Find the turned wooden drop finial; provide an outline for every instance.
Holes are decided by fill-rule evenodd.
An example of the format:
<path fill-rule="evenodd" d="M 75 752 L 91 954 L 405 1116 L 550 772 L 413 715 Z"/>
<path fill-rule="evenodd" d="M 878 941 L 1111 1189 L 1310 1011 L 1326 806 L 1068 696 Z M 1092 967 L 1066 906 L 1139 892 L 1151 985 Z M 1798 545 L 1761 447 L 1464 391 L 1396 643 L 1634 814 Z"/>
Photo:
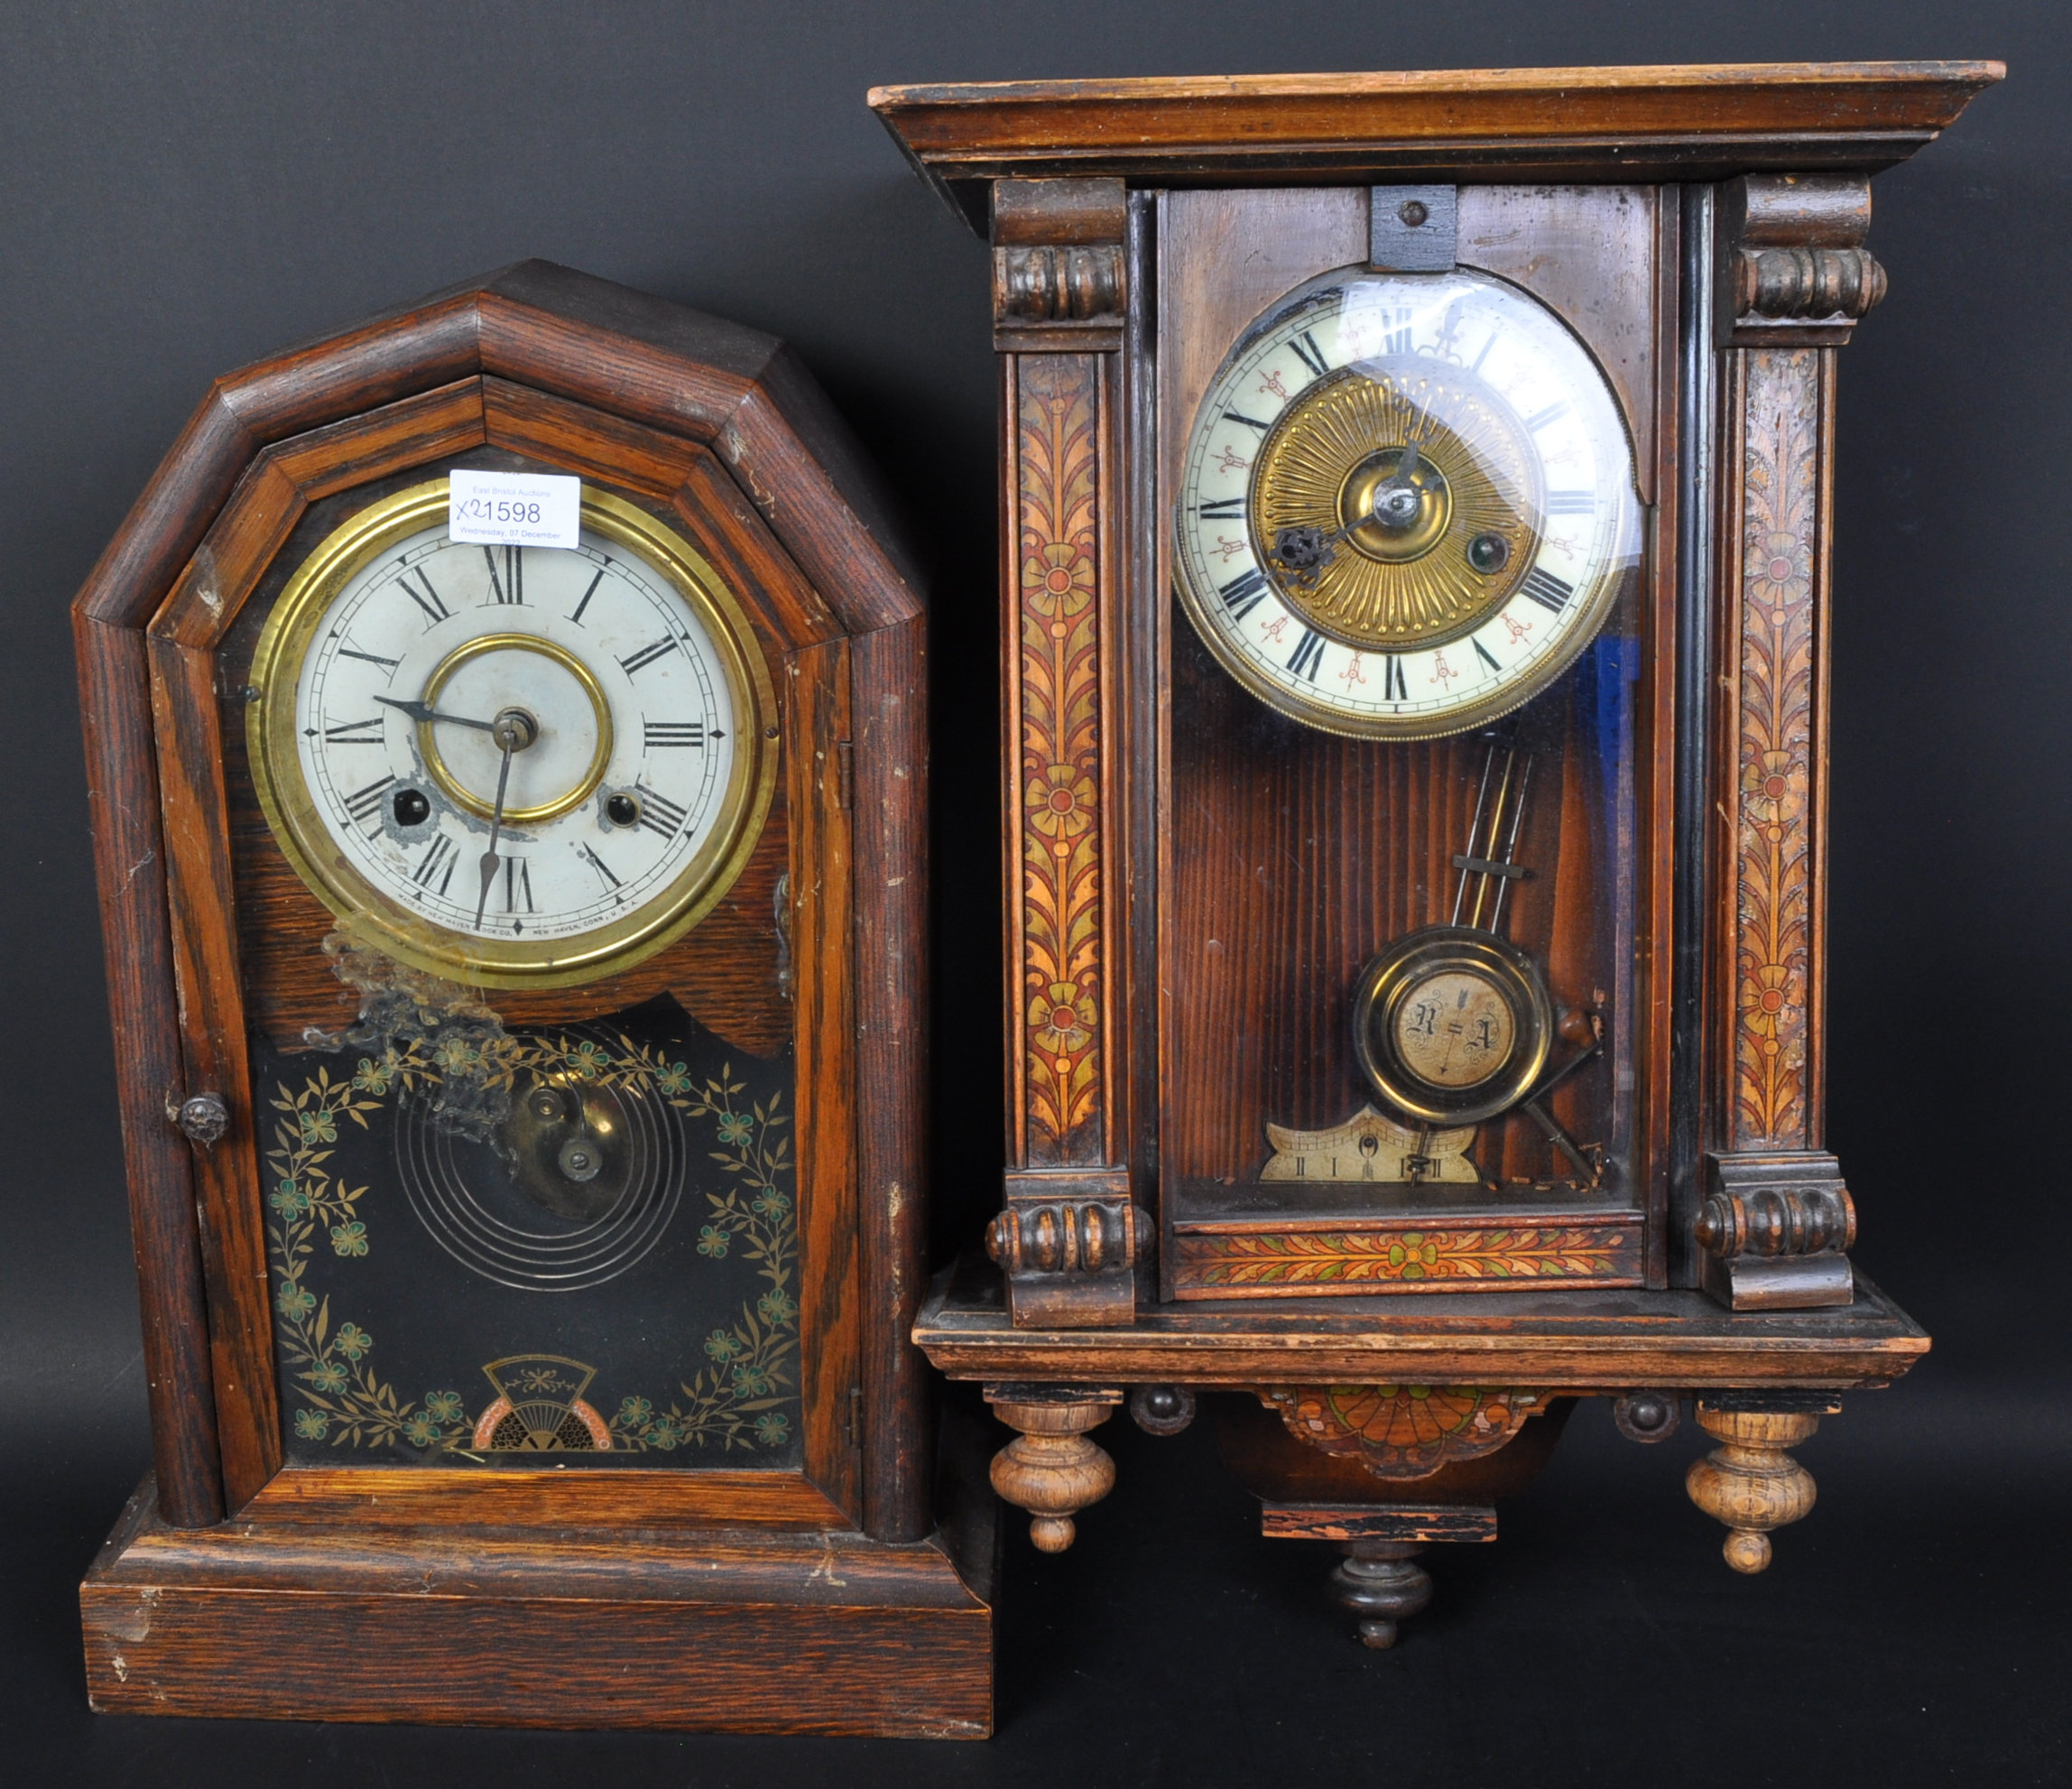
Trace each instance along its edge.
<path fill-rule="evenodd" d="M 1021 1404 L 997 1401 L 993 1406 L 998 1418 L 1022 1432 L 992 1460 L 989 1477 L 998 1496 L 1031 1515 L 1031 1537 L 1038 1550 L 1055 1554 L 1069 1548 L 1076 1537 L 1075 1513 L 1105 1497 L 1115 1483 L 1115 1469 L 1112 1459 L 1084 1432 L 1107 1420 L 1111 1406 L 1096 1404 Z"/>
<path fill-rule="evenodd" d="M 1697 1412 L 1699 1424 L 1724 1444 L 1690 1466 L 1686 1488 L 1697 1506 L 1731 1529 L 1722 1550 L 1730 1567 L 1743 1573 L 1761 1572 L 1770 1562 L 1772 1551 L 1768 1531 L 1801 1519 L 1814 1506 L 1818 1488 L 1811 1475 L 1786 1451 L 1811 1436 L 1819 1426 L 1818 1414 L 1716 1410 L 1701 1402 Z"/>

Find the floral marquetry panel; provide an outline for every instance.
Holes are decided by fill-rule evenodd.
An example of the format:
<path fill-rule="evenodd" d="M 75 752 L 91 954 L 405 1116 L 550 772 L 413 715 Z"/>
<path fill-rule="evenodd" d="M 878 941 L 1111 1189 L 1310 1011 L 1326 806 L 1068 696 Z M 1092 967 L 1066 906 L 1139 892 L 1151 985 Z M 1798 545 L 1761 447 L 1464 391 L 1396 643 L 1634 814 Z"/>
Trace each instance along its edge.
<path fill-rule="evenodd" d="M 790 1058 L 757 1059 L 726 1044 L 664 996 L 609 1019 L 537 1031 L 505 1030 L 486 1008 L 413 1009 L 407 1023 L 346 1037 L 336 1050 L 259 1051 L 255 1074 L 284 1452 L 291 1463 L 538 1467 L 541 1455 L 579 1456 L 582 1465 L 796 1467 L 800 1454 L 799 1255 Z"/>
<path fill-rule="evenodd" d="M 1463 1290 L 1544 1282 L 1573 1286 L 1639 1284 L 1642 1271 L 1642 1237 L 1638 1220 L 1615 1217 L 1568 1223 L 1501 1223 L 1395 1228 L 1378 1228 L 1215 1226 L 1185 1220 L 1176 1227 L 1172 1274 L 1178 1295 L 1184 1297 L 1271 1296 L 1292 1289 L 1310 1293 Z"/>
<path fill-rule="evenodd" d="M 1030 355 L 1016 361 L 1013 450 L 1017 463 L 1017 559 L 1009 597 L 1019 648 L 1015 751 L 1021 771 L 1013 830 L 1020 966 L 1016 1020 L 1022 1161 L 1031 1167 L 1105 1159 L 1101 681 L 1097 537 L 1099 374 L 1092 355 Z"/>
<path fill-rule="evenodd" d="M 1818 619 L 1823 578 L 1819 447 L 1823 350 L 1757 351 L 1745 356 L 1737 765 L 1733 837 L 1735 936 L 1731 1104 L 1734 1146 L 1741 1150 L 1803 1146 L 1812 1133 L 1808 1059 L 1810 1016 L 1817 997 L 1815 811 L 1818 795 L 1814 712 L 1819 672 Z"/>

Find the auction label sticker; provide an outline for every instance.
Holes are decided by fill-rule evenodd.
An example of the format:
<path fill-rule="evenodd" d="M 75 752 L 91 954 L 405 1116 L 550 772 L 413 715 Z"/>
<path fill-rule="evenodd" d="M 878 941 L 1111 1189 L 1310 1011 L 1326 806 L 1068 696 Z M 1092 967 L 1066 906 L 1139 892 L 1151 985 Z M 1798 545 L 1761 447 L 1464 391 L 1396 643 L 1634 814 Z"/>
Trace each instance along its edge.
<path fill-rule="evenodd" d="M 575 477 L 454 469 L 449 474 L 449 533 L 453 542 L 576 549 L 579 539 L 580 479 Z"/>

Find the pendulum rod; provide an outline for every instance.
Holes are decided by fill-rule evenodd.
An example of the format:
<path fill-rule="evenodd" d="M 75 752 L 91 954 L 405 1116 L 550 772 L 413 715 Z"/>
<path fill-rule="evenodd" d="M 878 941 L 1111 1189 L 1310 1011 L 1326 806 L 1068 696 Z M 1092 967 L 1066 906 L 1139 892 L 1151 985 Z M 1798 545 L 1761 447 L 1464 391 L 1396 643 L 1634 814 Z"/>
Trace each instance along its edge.
<path fill-rule="evenodd" d="M 1450 860 L 1462 872 L 1454 906 L 1453 924 L 1495 932 L 1500 930 L 1509 884 L 1531 874 L 1512 862 L 1522 827 L 1532 760 L 1530 753 L 1521 754 L 1514 736 L 1492 740 L 1485 762 L 1466 853 Z"/>

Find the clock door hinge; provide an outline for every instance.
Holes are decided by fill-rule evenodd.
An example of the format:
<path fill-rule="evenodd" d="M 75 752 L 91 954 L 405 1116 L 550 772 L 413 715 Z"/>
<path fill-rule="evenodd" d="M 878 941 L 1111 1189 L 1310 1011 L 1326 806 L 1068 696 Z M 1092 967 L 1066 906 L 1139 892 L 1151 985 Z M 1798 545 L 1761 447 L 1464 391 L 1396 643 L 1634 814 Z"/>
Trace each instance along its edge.
<path fill-rule="evenodd" d="M 850 1448 L 860 1451 L 863 1445 L 863 1391 L 860 1384 L 852 1384 L 849 1392 L 849 1406 L 846 1428 L 846 1440 Z"/>
<path fill-rule="evenodd" d="M 854 759 L 853 742 L 845 738 L 835 744 L 837 802 L 838 807 L 845 811 L 852 810 L 854 795 Z"/>

